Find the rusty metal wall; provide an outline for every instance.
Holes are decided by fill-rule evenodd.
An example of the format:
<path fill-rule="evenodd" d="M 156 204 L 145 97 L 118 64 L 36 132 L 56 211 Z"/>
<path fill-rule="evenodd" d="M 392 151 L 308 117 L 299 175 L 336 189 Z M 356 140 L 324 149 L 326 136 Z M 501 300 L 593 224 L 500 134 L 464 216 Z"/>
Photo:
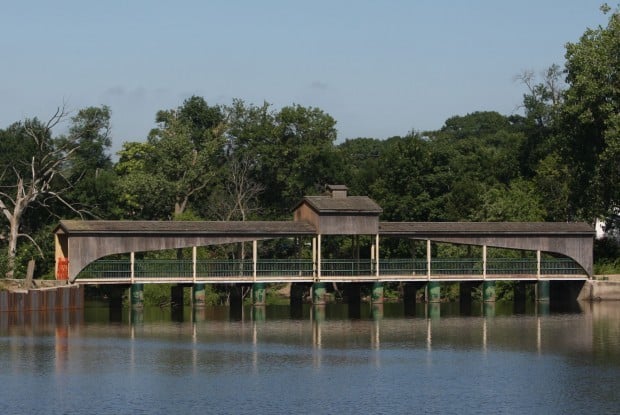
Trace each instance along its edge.
<path fill-rule="evenodd" d="M 84 287 L 80 285 L 72 285 L 72 286 L 49 288 L 50 289 L 34 289 L 15 292 L 3 291 L 0 292 L 0 312 L 10 312 L 45 311 L 79 309 L 84 308 Z"/>

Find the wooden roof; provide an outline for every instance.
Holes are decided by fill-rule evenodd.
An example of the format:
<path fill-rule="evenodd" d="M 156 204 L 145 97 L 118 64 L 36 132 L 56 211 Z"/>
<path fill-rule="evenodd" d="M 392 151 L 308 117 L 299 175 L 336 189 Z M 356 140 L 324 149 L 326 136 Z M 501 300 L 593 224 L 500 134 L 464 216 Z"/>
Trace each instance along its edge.
<path fill-rule="evenodd" d="M 55 230 L 55 233 L 76 234 L 155 234 L 216 235 L 229 234 L 246 235 L 312 235 L 316 233 L 314 227 L 306 222 L 282 221 L 161 221 L 121 221 L 99 220 L 90 221 L 76 220 L 62 220 Z"/>
<path fill-rule="evenodd" d="M 550 234 L 557 235 L 561 234 L 566 235 L 570 234 L 574 235 L 593 236 L 595 233 L 594 229 L 586 223 L 568 222 L 379 222 L 379 234 L 386 235 L 401 235 L 422 234 L 427 235 L 432 234 L 437 235 L 441 234 L 452 235 L 466 234 L 470 235 L 475 234 L 518 235 L 533 235 Z"/>
<path fill-rule="evenodd" d="M 333 196 L 305 196 L 299 204 L 295 207 L 295 211 L 301 205 L 305 203 L 309 205 L 314 210 L 320 214 L 329 213 L 342 213 L 365 214 L 371 214 L 378 215 L 382 212 L 382 208 L 373 200 L 366 196 L 331 197 Z"/>
<path fill-rule="evenodd" d="M 142 221 L 78 220 L 62 220 L 57 227 L 54 233 L 75 234 L 194 234 L 215 235 L 228 234 L 261 235 L 271 234 L 278 235 L 312 235 L 317 232 L 310 223 L 302 221 Z M 543 222 L 379 222 L 379 235 L 407 235 L 422 234 L 427 235 L 492 234 L 503 235 L 518 234 L 525 235 L 558 234 L 592 236 L 596 233 L 591 226 L 585 223 Z M 319 200 L 317 204 L 320 209 L 334 209 L 333 204 L 326 204 L 324 200 Z M 366 211 L 371 211 L 374 201 L 365 198 L 373 203 L 364 206 Z M 339 211 L 356 208 L 351 206 L 344 206 Z M 347 201 L 355 196 L 336 200 Z M 362 208 L 358 206 L 358 211 Z"/>

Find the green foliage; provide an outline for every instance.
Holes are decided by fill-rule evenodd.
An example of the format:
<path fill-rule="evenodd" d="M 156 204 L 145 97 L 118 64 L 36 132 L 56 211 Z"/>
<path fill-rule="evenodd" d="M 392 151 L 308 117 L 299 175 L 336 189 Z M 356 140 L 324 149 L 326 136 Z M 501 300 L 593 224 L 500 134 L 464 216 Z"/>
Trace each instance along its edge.
<path fill-rule="evenodd" d="M 385 142 L 381 140 L 370 138 L 358 138 L 354 139 L 349 139 L 337 146 L 337 159 L 339 162 L 338 168 L 342 170 L 339 179 L 339 183 L 346 183 L 352 195 L 365 195 L 369 193 L 369 186 L 377 180 L 380 175 L 380 169 L 379 164 L 380 156 L 385 147 Z"/>
<path fill-rule="evenodd" d="M 499 185 L 490 189 L 483 195 L 481 208 L 474 218 L 479 221 L 518 221 L 529 222 L 542 221 L 545 216 L 545 211 L 540 196 L 535 190 L 533 183 L 522 179 L 516 179 L 511 182 L 509 186 L 505 186 Z"/>
<path fill-rule="evenodd" d="M 261 193 L 260 200 L 270 211 L 267 216 L 274 218 L 288 217 L 291 208 L 305 195 L 316 194 L 323 191 L 324 185 L 332 182 L 332 178 L 336 176 L 336 153 L 333 144 L 336 138 L 335 120 L 318 108 L 308 108 L 297 105 L 281 108 L 273 117 L 273 129 L 270 135 L 251 145 L 251 150 L 260 155 L 257 165 L 256 178 L 268 192 Z"/>
<path fill-rule="evenodd" d="M 609 238 L 595 239 L 594 252 L 594 259 L 595 263 L 594 270 L 595 274 L 620 274 L 620 243 L 617 239 Z"/>
<path fill-rule="evenodd" d="M 620 103 L 620 52 L 620 14 L 615 12 L 610 14 L 607 26 L 586 30 L 577 43 L 568 43 L 566 47 L 566 79 L 569 86 L 565 93 L 565 100 L 562 110 L 562 129 L 565 133 L 561 146 L 563 153 L 570 163 L 573 182 L 571 197 L 572 209 L 579 217 L 591 219 L 614 212 L 620 205 L 620 188 L 617 184 L 620 180 Z"/>

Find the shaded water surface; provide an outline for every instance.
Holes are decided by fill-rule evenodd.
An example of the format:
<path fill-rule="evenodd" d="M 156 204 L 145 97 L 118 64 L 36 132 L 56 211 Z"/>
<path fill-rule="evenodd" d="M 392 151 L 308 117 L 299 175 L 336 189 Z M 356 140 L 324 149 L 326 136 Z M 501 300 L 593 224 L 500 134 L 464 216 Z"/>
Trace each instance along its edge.
<path fill-rule="evenodd" d="M 571 312 L 555 312 L 530 304 L 516 315 L 512 306 L 498 305 L 489 310 L 477 305 L 464 317 L 448 303 L 428 308 L 421 304 L 406 317 L 401 303 L 372 308 L 364 304 L 353 312 L 341 305 L 292 309 L 286 306 L 249 307 L 233 312 L 224 307 L 212 307 L 197 311 L 148 309 L 141 312 L 117 311 L 92 305 L 82 313 L 0 315 L 0 414 L 231 413 L 508 413 L 620 413 L 620 303 L 583 304 Z"/>

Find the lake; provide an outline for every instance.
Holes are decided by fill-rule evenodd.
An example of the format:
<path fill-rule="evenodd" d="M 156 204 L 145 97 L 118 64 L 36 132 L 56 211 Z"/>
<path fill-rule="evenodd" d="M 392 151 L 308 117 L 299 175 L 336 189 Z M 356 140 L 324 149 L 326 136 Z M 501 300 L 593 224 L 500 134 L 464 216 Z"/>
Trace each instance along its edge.
<path fill-rule="evenodd" d="M 346 305 L 332 304 L 323 307 L 249 306 L 233 311 L 226 307 L 187 308 L 178 310 L 148 308 L 142 311 L 114 310 L 93 303 L 81 312 L 35 313 L 24 315 L 0 314 L 0 414 L 102 414 L 241 413 L 356 414 L 360 413 L 515 414 L 620 413 L 620 303 L 583 303 L 561 311 L 533 303 L 517 309 L 511 304 L 474 305 L 465 313 L 455 304 L 419 304 L 406 315 L 402 304 L 362 305 L 359 310 L 350 311 Z"/>

